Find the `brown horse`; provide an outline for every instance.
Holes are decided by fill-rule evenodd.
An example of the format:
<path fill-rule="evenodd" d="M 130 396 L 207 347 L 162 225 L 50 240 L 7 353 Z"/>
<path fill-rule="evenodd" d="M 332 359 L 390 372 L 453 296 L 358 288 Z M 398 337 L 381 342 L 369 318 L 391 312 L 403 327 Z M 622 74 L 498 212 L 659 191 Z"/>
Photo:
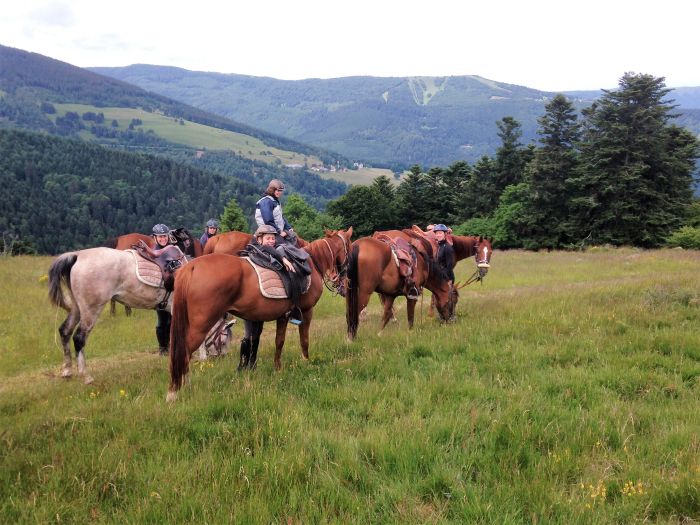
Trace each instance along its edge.
<path fill-rule="evenodd" d="M 210 238 L 204 247 L 203 252 L 204 255 L 215 253 L 234 255 L 238 255 L 252 240 L 252 234 L 239 231 L 229 231 Z M 298 246 L 302 248 L 310 244 L 298 236 Z"/>
<path fill-rule="evenodd" d="M 348 265 L 348 271 L 346 302 L 346 317 L 349 339 L 353 340 L 356 336 L 359 323 L 359 313 L 366 307 L 372 293 L 377 292 L 384 296 L 384 311 L 381 323 L 380 332 L 391 318 L 393 304 L 396 297 L 406 295 L 404 289 L 405 279 L 400 274 L 389 245 L 374 238 L 366 237 L 357 240 L 353 243 Z M 456 291 L 443 276 L 436 264 L 428 255 L 426 247 L 417 250 L 418 254 L 413 278 L 417 288 L 426 287 L 432 292 L 437 302 L 439 314 L 442 320 L 448 320 L 453 317 L 458 295 Z M 413 327 L 415 307 L 417 300 L 407 297 L 407 313 L 409 328 Z"/>
<path fill-rule="evenodd" d="M 269 299 L 261 294 L 257 273 L 244 258 L 225 254 L 214 253 L 193 261 L 177 272 L 175 283 L 172 313 L 170 360 L 171 379 L 167 400 L 174 401 L 188 371 L 190 357 L 203 341 L 207 333 L 225 312 L 252 321 L 277 321 L 275 363 L 277 369 L 281 368 L 281 356 L 288 320 L 286 314 L 294 307 L 290 299 Z M 310 287 L 301 297 L 300 305 L 303 321 L 299 328 L 300 343 L 303 357 L 308 360 L 309 331 L 314 307 L 320 298 L 323 288 L 323 278 L 325 274 L 340 274 L 347 263 L 352 227 L 345 231 L 326 231 L 326 236 L 309 244 L 303 248 L 309 253 L 313 262 Z"/>
<path fill-rule="evenodd" d="M 455 283 L 455 288 L 458 290 L 473 282 L 482 281 L 488 272 L 493 251 L 491 241 L 483 236 L 467 236 L 449 235 L 448 239 L 451 241 L 455 254 L 455 263 L 471 256 L 475 257 L 477 267 L 474 273 L 468 280 L 461 284 Z M 423 239 L 430 242 L 433 259 L 437 254 L 437 241 L 435 235 L 432 231 L 424 231 L 414 225 L 412 229 L 392 230 L 381 232 L 377 232 L 373 235 L 385 234 L 392 238 L 399 237 L 409 241 L 413 239 Z M 431 318 L 434 314 L 435 300 L 433 296 L 428 314 Z M 380 294 L 381 303 L 384 304 L 384 297 Z M 395 318 L 392 311 L 392 318 Z"/>

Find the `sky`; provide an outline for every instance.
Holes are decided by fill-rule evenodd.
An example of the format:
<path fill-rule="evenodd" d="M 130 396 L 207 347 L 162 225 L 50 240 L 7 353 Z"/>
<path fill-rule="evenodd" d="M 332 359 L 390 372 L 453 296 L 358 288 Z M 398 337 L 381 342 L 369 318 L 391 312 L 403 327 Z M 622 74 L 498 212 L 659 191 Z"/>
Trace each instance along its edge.
<path fill-rule="evenodd" d="M 3 3 L 0 25 L 0 44 L 51 57 L 80 67 L 103 66 L 126 66 L 135 63 L 173 66 L 191 70 L 273 77 L 278 79 L 329 78 L 360 75 L 383 76 L 439 76 L 476 75 L 497 81 L 548 91 L 614 89 L 625 72 L 643 73 L 666 78 L 667 87 L 700 86 L 700 68 L 697 59 L 700 5 L 691 0 L 577 0 L 479 0 L 299 0 L 197 1 L 125 0 L 106 2 L 91 0 L 24 0 Z"/>

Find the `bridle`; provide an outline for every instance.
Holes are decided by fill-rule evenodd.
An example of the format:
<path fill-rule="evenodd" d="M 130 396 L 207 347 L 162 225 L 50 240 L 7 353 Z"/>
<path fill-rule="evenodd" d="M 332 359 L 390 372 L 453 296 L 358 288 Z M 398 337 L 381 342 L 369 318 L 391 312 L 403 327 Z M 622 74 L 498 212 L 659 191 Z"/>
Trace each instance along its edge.
<path fill-rule="evenodd" d="M 340 294 L 343 295 L 343 287 L 342 280 L 347 273 L 349 259 L 346 239 L 338 231 L 334 234 L 341 238 L 344 254 L 344 260 L 340 265 L 335 264 L 336 275 L 332 277 L 328 277 L 327 272 L 322 272 L 322 277 L 325 287 L 334 295 Z M 320 240 L 323 240 L 327 247 L 331 256 L 331 260 L 335 261 L 336 257 L 329 242 L 326 238 Z"/>
<path fill-rule="evenodd" d="M 474 282 L 480 282 L 483 286 L 483 281 L 486 274 L 485 268 L 489 267 L 488 255 L 485 254 L 482 259 L 476 258 L 477 268 L 470 278 L 465 282 L 463 286 L 469 285 Z M 476 241 L 474 244 L 477 257 L 481 251 L 480 249 L 476 247 Z"/>

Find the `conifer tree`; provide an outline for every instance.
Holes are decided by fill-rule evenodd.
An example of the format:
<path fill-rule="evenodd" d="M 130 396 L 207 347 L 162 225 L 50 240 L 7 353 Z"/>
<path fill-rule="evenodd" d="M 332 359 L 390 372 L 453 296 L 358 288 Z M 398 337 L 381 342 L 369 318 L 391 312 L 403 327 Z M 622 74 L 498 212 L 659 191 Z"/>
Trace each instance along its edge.
<path fill-rule="evenodd" d="M 664 78 L 656 78 L 651 75 L 627 73 L 621 78 L 618 90 L 606 91 L 596 105 L 587 112 L 580 173 L 573 182 L 577 193 L 575 201 L 579 227 L 590 234 L 592 242 L 654 247 L 660 245 L 665 237 L 682 224 L 684 214 L 692 198 L 692 174 L 698 153 L 698 142 L 690 132 L 670 124 L 673 106 L 671 101 L 665 99 L 670 90 L 665 87 Z"/>
<path fill-rule="evenodd" d="M 235 198 L 232 198 L 226 205 L 219 221 L 222 232 L 233 231 L 240 231 L 247 232 L 250 228 L 249 224 L 244 215 Z"/>
<path fill-rule="evenodd" d="M 578 164 L 578 154 L 576 149 L 580 136 L 580 127 L 574 107 L 563 95 L 558 94 L 545 107 L 545 114 L 538 120 L 541 148 L 537 149 L 526 171 L 526 179 L 529 185 L 530 196 L 531 224 L 532 230 L 527 235 L 530 245 L 543 248 L 552 248 L 564 246 L 576 238 L 570 222 L 570 191 L 566 183 L 571 179 Z"/>

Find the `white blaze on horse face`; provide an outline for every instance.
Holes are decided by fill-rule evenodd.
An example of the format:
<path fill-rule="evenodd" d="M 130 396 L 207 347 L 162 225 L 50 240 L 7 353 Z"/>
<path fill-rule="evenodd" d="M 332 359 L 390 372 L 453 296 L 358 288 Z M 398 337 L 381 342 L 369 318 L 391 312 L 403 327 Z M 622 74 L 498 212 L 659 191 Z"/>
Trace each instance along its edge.
<path fill-rule="evenodd" d="M 484 256 L 484 260 L 488 261 L 488 253 L 489 251 L 488 246 L 484 246 L 483 251 Z"/>

